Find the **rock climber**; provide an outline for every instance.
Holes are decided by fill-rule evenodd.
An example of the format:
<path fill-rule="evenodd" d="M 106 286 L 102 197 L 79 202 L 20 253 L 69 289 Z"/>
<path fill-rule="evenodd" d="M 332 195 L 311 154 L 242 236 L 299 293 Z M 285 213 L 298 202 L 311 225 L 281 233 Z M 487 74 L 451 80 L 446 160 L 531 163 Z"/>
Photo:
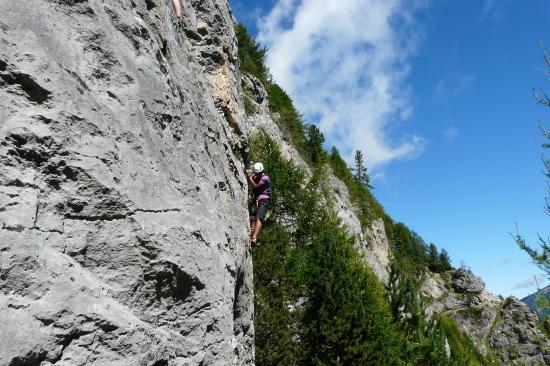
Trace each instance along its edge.
<path fill-rule="evenodd" d="M 258 162 L 253 165 L 253 169 L 246 170 L 247 177 L 253 191 L 253 196 L 249 206 L 250 231 L 251 241 L 253 245 L 257 244 L 257 238 L 262 226 L 263 222 L 265 222 L 266 215 L 271 201 L 271 194 L 270 181 L 269 177 L 265 174 L 263 164 Z"/>

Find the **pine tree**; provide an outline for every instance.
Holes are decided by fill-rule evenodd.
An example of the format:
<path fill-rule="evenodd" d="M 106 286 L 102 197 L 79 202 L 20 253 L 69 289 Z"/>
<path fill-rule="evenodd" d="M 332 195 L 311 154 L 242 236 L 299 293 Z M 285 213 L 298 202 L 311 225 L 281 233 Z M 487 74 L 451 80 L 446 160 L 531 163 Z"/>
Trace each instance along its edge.
<path fill-rule="evenodd" d="M 323 147 L 323 144 L 325 140 L 324 136 L 321 132 L 315 125 L 312 124 L 307 127 L 306 148 L 309 154 L 308 158 L 314 165 L 318 165 L 323 164 L 326 160 L 326 153 Z"/>
<path fill-rule="evenodd" d="M 428 253 L 428 267 L 431 271 L 436 272 L 440 272 L 441 268 L 439 254 L 436 247 L 432 242 L 429 246 Z"/>
<path fill-rule="evenodd" d="M 306 341 L 310 352 L 308 365 L 359 365 L 374 364 L 394 365 L 401 364 L 401 345 L 388 308 L 383 299 L 383 290 L 372 271 L 361 262 L 353 246 L 353 239 L 340 227 L 335 225 L 331 218 L 327 218 L 317 232 L 307 275 L 309 294 L 309 299 L 304 321 L 308 326 Z"/>
<path fill-rule="evenodd" d="M 427 247 L 425 242 L 423 238 L 416 232 L 412 231 L 412 252 L 414 261 L 420 266 L 426 265 L 426 253 Z"/>
<path fill-rule="evenodd" d="M 365 164 L 363 154 L 360 150 L 357 150 L 355 156 L 355 168 L 353 169 L 354 173 L 354 178 L 362 184 L 370 189 L 374 189 L 373 188 L 370 184 L 370 177 L 367 173 L 367 168 L 363 165 Z"/>
<path fill-rule="evenodd" d="M 342 158 L 337 148 L 333 146 L 330 153 L 329 158 L 329 163 L 333 170 L 334 174 L 338 177 L 347 185 L 351 184 L 349 177 L 351 177 L 351 174 L 347 165 Z"/>
<path fill-rule="evenodd" d="M 540 250 L 535 249 L 527 245 L 526 241 L 517 232 L 515 239 L 520 248 L 527 252 L 538 267 L 544 271 L 550 279 L 550 238 L 546 238 L 546 239 L 539 235 L 539 240 Z M 550 108 L 550 98 L 543 92 L 535 92 L 534 95 L 537 103 Z M 550 193 L 550 157 L 543 155 L 542 157 L 545 170 L 545 175 L 548 180 L 547 183 L 547 189 Z M 548 77 L 550 74 L 550 59 L 541 41 L 541 47 L 543 54 L 546 69 L 544 72 Z M 546 142 L 541 145 L 545 149 L 550 148 L 550 131 L 546 129 L 541 125 L 540 127 Z M 545 197 L 545 204 L 544 208 L 546 213 L 550 216 L 550 197 Z"/>
<path fill-rule="evenodd" d="M 243 23 L 238 23 L 235 29 L 238 43 L 238 53 L 240 64 L 240 68 L 241 72 L 245 72 L 255 76 L 266 85 L 269 77 L 267 68 L 265 65 L 265 59 L 267 52 L 267 48 L 262 46 L 251 36 Z"/>
<path fill-rule="evenodd" d="M 449 358 L 445 349 L 445 334 L 435 319 L 429 319 L 426 313 L 424 304 L 419 294 L 417 286 L 414 282 L 399 266 L 395 261 L 390 264 L 390 277 L 386 289 L 387 297 L 394 320 L 405 334 L 404 345 L 407 353 L 406 358 L 409 365 L 432 365 L 434 366 L 467 364 L 464 362 L 459 362 L 454 358 Z"/>
<path fill-rule="evenodd" d="M 393 323 L 391 313 L 384 299 L 383 289 L 375 275 L 360 259 L 354 247 L 354 240 L 341 225 L 335 214 L 329 210 L 319 197 L 319 186 L 315 173 L 309 180 L 290 162 L 282 158 L 276 143 L 265 133 L 252 141 L 251 159 L 256 160 L 260 156 L 273 181 L 274 192 L 272 215 L 262 231 L 263 245 L 253 248 L 255 301 L 256 365 L 336 365 L 371 364 L 402 365 L 403 354 L 400 340 L 401 334 Z"/>
<path fill-rule="evenodd" d="M 439 255 L 439 271 L 441 272 L 449 270 L 453 268 L 451 264 L 450 258 L 446 250 L 442 249 Z"/>

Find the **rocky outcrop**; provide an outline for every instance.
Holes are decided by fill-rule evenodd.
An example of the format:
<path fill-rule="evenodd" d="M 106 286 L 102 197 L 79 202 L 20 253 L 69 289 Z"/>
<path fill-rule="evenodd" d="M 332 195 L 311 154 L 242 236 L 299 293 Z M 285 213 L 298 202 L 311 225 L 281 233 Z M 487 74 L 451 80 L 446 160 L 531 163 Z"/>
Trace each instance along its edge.
<path fill-rule="evenodd" d="M 392 256 L 385 230 L 384 222 L 382 219 L 378 219 L 372 222 L 370 227 L 366 229 L 366 234 L 367 240 L 362 243 L 362 249 L 361 251 L 366 261 L 381 281 L 385 284 L 387 284 L 389 277 L 389 273 L 390 263 L 392 259 Z"/>
<path fill-rule="evenodd" d="M 329 203 L 349 233 L 356 237 L 356 246 L 360 255 L 383 283 L 387 283 L 389 276 L 389 265 L 391 258 L 391 253 L 382 219 L 375 220 L 370 227 L 362 227 L 354 206 L 350 200 L 350 194 L 345 184 L 334 175 L 329 166 L 326 166 L 326 190 L 331 195 Z M 245 96 L 253 106 L 252 111 L 247 118 L 247 128 L 251 137 L 262 131 L 269 135 L 278 145 L 284 158 L 292 161 L 296 165 L 304 169 L 307 176 L 311 176 L 311 170 L 300 154 L 286 138 L 283 132 L 277 124 L 278 114 L 270 112 L 267 97 L 267 93 L 261 82 L 252 75 L 242 75 L 242 84 Z"/>
<path fill-rule="evenodd" d="M 243 74 L 241 77 L 244 92 L 244 96 L 252 99 L 257 106 L 256 111 L 262 110 L 264 113 L 268 111 L 268 94 L 263 85 L 261 81 L 252 75 L 248 74 Z"/>
<path fill-rule="evenodd" d="M 485 291 L 485 285 L 482 280 L 471 272 L 467 270 L 459 269 L 452 274 L 452 279 L 451 283 L 454 290 L 458 293 L 471 294 L 475 295 L 479 295 Z"/>
<path fill-rule="evenodd" d="M 254 364 L 251 264 L 247 237 L 246 182 L 242 173 L 246 136 L 232 17 L 225 0 L 183 1 L 183 18 L 174 18 L 169 2 L 157 0 L 107 1 L 38 0 L 30 2 L 0 1 L 0 230 L 0 365 L 129 365 Z"/>
<path fill-rule="evenodd" d="M 294 164 L 300 167 L 305 171 L 307 175 L 311 174 L 310 168 L 298 152 L 286 137 L 275 121 L 279 116 L 270 112 L 267 97 L 267 93 L 261 81 L 249 74 L 242 75 L 242 84 L 244 95 L 252 105 L 253 112 L 248 115 L 246 119 L 247 125 L 246 125 L 248 134 L 252 138 L 260 132 L 265 132 L 277 143 L 283 157 L 288 160 L 292 160 Z"/>
<path fill-rule="evenodd" d="M 504 301 L 498 314 L 498 320 L 493 326 L 490 341 L 489 341 L 491 349 L 499 356 L 500 360 L 506 363 L 519 363 L 525 365 L 550 365 L 550 343 L 540 328 L 541 326 L 535 313 L 530 310 L 527 305 L 523 303 L 513 296 Z"/>
<path fill-rule="evenodd" d="M 537 316 L 523 303 L 512 297 L 505 300 L 501 300 L 485 290 L 485 285 L 480 278 L 472 274 L 469 270 L 460 269 L 455 271 L 451 271 L 441 274 L 430 274 L 425 277 L 421 289 L 422 294 L 428 304 L 428 313 L 433 315 L 435 313 L 447 315 L 453 318 L 461 330 L 467 334 L 482 354 L 497 359 L 506 365 L 550 365 L 550 341 L 539 328 Z"/>

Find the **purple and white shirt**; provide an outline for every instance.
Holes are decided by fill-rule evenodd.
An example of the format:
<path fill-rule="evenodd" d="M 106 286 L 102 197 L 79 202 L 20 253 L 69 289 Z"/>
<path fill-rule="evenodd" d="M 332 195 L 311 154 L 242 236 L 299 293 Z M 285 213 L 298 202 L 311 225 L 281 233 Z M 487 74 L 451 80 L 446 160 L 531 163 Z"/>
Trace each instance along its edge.
<path fill-rule="evenodd" d="M 256 184 L 260 184 L 260 187 L 256 188 L 253 189 L 254 196 L 256 200 L 258 200 L 269 199 L 271 196 L 270 181 L 268 176 L 264 174 L 262 176 L 258 182 L 257 177 L 259 176 L 255 173 L 252 177 L 253 180 Z"/>

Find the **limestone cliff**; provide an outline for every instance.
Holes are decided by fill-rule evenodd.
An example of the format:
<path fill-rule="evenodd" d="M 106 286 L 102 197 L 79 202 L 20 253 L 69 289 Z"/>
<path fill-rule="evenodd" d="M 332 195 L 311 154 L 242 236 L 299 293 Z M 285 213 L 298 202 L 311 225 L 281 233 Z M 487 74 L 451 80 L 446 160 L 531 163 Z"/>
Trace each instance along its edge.
<path fill-rule="evenodd" d="M 529 309 L 524 303 L 513 297 L 502 300 L 487 291 L 482 280 L 467 270 L 460 269 L 455 271 L 451 271 L 441 274 L 430 274 L 426 276 L 421 291 L 427 300 L 429 312 L 448 315 L 454 319 L 462 331 L 468 335 L 478 349 L 485 355 L 492 356 L 505 365 L 550 365 L 550 341 L 541 329 L 536 314 Z"/>
<path fill-rule="evenodd" d="M 175 18 L 167 0 L 53 0 L 17 1 L 1 0 L 0 11 L 0 365 L 129 365 L 254 364 L 251 279 L 252 269 L 247 233 L 246 188 L 241 154 L 246 140 L 233 21 L 226 0 L 183 0 L 183 18 Z"/>
<path fill-rule="evenodd" d="M 250 365 L 254 363 L 252 267 L 248 237 L 244 167 L 248 137 L 263 129 L 279 143 L 284 156 L 309 172 L 309 168 L 278 127 L 267 105 L 267 94 L 259 80 L 238 72 L 237 49 L 232 16 L 225 0 L 182 0 L 182 18 L 175 18 L 168 0 L 37 0 L 32 2 L 0 1 L 0 365 Z M 494 352 L 502 361 L 526 364 L 549 363 L 548 342 L 527 310 L 513 298 L 501 303 L 469 276 L 456 272 L 448 278 L 430 274 L 425 281 L 424 294 L 431 299 L 430 310 L 452 315 L 483 352 Z M 362 228 L 346 186 L 328 171 L 329 202 L 355 240 L 358 251 L 383 283 L 387 281 L 391 253 L 382 220 L 377 220 L 368 228 Z M 255 112 L 245 116 L 241 82 Z"/>

